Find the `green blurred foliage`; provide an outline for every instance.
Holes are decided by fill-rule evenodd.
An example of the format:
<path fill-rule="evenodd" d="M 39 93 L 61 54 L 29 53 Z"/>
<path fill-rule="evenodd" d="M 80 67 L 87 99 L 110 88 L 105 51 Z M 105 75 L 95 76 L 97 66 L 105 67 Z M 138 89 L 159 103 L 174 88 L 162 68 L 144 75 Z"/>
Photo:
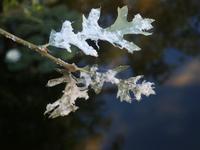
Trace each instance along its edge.
<path fill-rule="evenodd" d="M 17 0 L 3 0 L 3 12 L 7 12 L 11 9 L 18 6 L 19 5 L 19 1 Z"/>

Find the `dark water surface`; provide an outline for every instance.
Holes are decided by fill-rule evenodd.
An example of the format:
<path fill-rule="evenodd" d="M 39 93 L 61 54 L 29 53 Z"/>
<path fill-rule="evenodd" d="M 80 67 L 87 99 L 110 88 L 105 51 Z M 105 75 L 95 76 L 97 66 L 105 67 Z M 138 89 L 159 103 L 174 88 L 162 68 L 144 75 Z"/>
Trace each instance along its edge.
<path fill-rule="evenodd" d="M 106 150 L 193 150 L 200 150 L 200 56 L 200 0 L 101 0 L 86 0 L 62 1 L 56 0 L 45 4 L 53 12 L 54 7 L 62 5 L 69 9 L 63 9 L 66 14 L 73 11 L 77 14 L 87 14 L 91 8 L 101 7 L 102 13 L 99 23 L 104 27 L 106 27 L 113 23 L 116 17 L 116 11 L 118 6 L 128 5 L 130 13 L 129 19 L 135 14 L 140 13 L 143 17 L 155 18 L 153 35 L 146 37 L 142 35 L 126 36 L 130 41 L 134 41 L 143 50 L 131 55 L 124 50 L 120 50 L 105 42 L 100 42 L 100 54 L 99 58 L 94 58 L 81 56 L 72 60 L 81 65 L 97 63 L 101 65 L 103 69 L 110 68 L 123 64 L 132 66 L 120 76 L 124 78 L 137 75 L 144 74 L 146 80 L 152 81 L 156 83 L 156 91 L 157 95 L 145 98 L 140 102 L 134 101 L 130 104 L 124 102 L 120 102 L 116 97 L 116 89 L 109 85 L 105 86 L 104 90 L 101 94 L 95 95 L 92 90 L 89 93 L 91 98 L 87 101 L 79 100 L 77 104 L 81 108 L 76 112 L 69 115 L 70 116 L 54 119 L 49 119 L 43 115 L 47 103 L 54 102 L 61 94 L 62 86 L 51 88 L 44 87 L 49 78 L 60 76 L 53 71 L 42 72 L 46 66 L 44 63 L 42 69 L 37 65 L 42 61 L 38 55 L 32 63 L 28 62 L 26 67 L 20 70 L 11 68 L 16 64 L 8 64 L 5 60 L 6 50 L 20 46 L 0 37 L 0 149 L 5 150 L 17 149 L 24 150 L 68 150 L 75 149 L 97 150 L 101 149 Z M 11 31 L 19 26 L 19 22 L 13 20 L 1 25 Z M 58 10 L 58 15 L 54 14 L 59 22 L 57 26 L 52 26 L 58 29 L 63 21 Z M 51 22 L 46 24 L 46 33 L 50 33 Z M 48 39 L 48 34 L 41 32 L 36 33 L 38 36 L 42 35 Z M 33 23 L 29 23 L 32 30 L 36 30 Z M 72 19 L 76 22 L 72 13 Z M 23 28 L 25 33 L 27 28 Z M 22 31 L 18 29 L 18 34 Z M 20 24 L 26 24 L 26 22 Z"/>

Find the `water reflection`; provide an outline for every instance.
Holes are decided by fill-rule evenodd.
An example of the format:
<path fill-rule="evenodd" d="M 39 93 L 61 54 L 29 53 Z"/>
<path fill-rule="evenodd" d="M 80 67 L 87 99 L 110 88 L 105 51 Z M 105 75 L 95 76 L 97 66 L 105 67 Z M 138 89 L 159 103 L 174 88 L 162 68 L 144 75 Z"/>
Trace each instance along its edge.
<path fill-rule="evenodd" d="M 106 85 L 104 92 L 96 96 L 92 91 L 90 94 L 92 98 L 88 101 L 77 101 L 81 109 L 67 117 L 51 120 L 44 117 L 43 114 L 46 104 L 59 97 L 60 91 L 63 87 L 61 86 L 51 89 L 44 87 L 48 79 L 57 75 L 47 68 L 53 68 L 50 64 L 44 63 L 40 57 L 30 54 L 25 53 L 26 66 L 22 66 L 20 70 L 14 69 L 3 61 L 7 50 L 14 47 L 22 48 L 7 40 L 0 38 L 0 121 L 0 136 L 2 149 L 36 149 L 40 150 L 49 149 L 53 150 L 76 149 L 96 150 L 101 149 L 115 149 L 134 150 L 159 149 L 165 150 L 172 149 L 199 149 L 200 119 L 199 101 L 200 93 L 199 75 L 200 71 L 199 66 L 200 43 L 199 38 L 200 32 L 200 5 L 199 0 L 116 0 L 84 0 L 65 1 L 55 0 L 51 2 L 44 0 L 45 5 L 49 10 L 44 8 L 34 15 L 49 23 L 43 24 L 38 24 L 13 16 L 9 18 L 8 13 L 4 19 L 0 19 L 0 24 L 9 30 L 38 43 L 45 41 L 51 28 L 58 29 L 62 21 L 68 17 L 72 20 L 80 20 L 79 13 L 88 13 L 91 8 L 98 7 L 102 7 L 102 15 L 100 21 L 103 27 L 107 27 L 115 20 L 117 7 L 128 4 L 130 11 L 129 18 L 133 17 L 133 14 L 140 13 L 144 16 L 156 19 L 154 31 L 153 35 L 149 37 L 139 36 L 126 36 L 127 39 L 133 41 L 142 48 L 142 51 L 132 55 L 123 50 L 118 49 L 105 42 L 99 42 L 101 49 L 99 59 L 82 56 L 76 56 L 72 61 L 79 63 L 79 65 L 98 63 L 102 65 L 102 68 L 110 68 L 122 64 L 127 64 L 132 67 L 120 76 L 125 78 L 137 74 L 144 74 L 146 79 L 152 80 L 156 82 L 157 95 L 145 99 L 139 103 L 134 102 L 131 104 L 121 103 L 116 98 L 116 89 Z M 48 72 L 42 72 L 46 67 Z M 79 25 L 74 24 L 78 29 Z M 66 14 L 63 18 L 61 14 Z"/>
<path fill-rule="evenodd" d="M 123 149 L 165 149 L 195 149 L 199 148 L 198 135 L 200 131 L 197 127 L 200 125 L 199 114 L 200 114 L 199 107 L 200 104 L 199 99 L 199 93 L 200 85 L 198 73 L 200 71 L 198 66 L 200 62 L 199 60 L 195 60 L 186 65 L 185 63 L 185 67 L 180 68 L 174 75 L 161 86 L 157 87 L 157 91 L 158 95 L 155 97 L 147 98 L 140 103 L 134 103 L 131 105 L 124 103 L 119 103 L 116 101 L 107 101 L 107 109 L 109 110 L 108 114 L 112 115 L 112 126 L 109 128 L 111 129 L 108 133 L 109 136 L 105 145 L 106 149 L 110 149 L 112 147 L 111 143 L 119 134 L 124 138 Z M 116 95 L 110 94 L 106 95 L 104 96 L 112 99 Z"/>

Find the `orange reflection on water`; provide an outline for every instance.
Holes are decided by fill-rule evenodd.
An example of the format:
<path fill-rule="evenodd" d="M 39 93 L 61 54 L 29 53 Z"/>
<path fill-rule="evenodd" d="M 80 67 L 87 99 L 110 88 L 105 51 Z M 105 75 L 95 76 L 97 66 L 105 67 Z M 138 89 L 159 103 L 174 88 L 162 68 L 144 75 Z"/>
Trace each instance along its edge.
<path fill-rule="evenodd" d="M 183 67 L 181 69 L 177 70 L 177 72 L 173 75 L 172 76 L 167 82 L 166 80 L 166 85 L 177 86 L 185 86 L 195 83 L 199 83 L 200 81 L 200 61 L 199 59 L 195 59 L 193 60 L 187 64 L 183 65 Z"/>

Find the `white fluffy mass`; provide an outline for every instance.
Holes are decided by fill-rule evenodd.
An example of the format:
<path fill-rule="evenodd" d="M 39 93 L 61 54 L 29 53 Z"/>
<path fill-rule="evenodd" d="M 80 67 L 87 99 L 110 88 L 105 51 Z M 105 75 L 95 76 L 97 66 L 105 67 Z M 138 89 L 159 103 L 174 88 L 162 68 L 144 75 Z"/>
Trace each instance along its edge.
<path fill-rule="evenodd" d="M 120 100 L 121 101 L 125 101 L 131 103 L 133 99 L 132 97 L 131 99 L 130 92 L 132 92 L 135 96 L 136 101 L 140 101 L 142 97 L 142 95 L 148 96 L 152 94 L 155 94 L 154 87 L 154 83 L 144 81 L 140 83 L 137 82 L 142 78 L 142 76 L 138 76 L 129 78 L 125 80 L 117 78 L 116 75 L 120 72 L 126 69 L 122 66 L 120 66 L 112 70 L 108 70 L 107 72 L 99 72 L 97 66 L 93 66 L 89 68 L 87 72 L 81 72 L 80 77 L 81 78 L 76 78 L 71 74 L 65 75 L 59 78 L 49 80 L 47 84 L 48 87 L 52 87 L 62 83 L 66 83 L 66 86 L 63 92 L 63 93 L 62 97 L 55 102 L 51 104 L 48 104 L 46 108 L 45 114 L 49 114 L 49 117 L 54 118 L 60 116 L 65 116 L 72 112 L 76 111 L 78 109 L 78 105 L 77 107 L 75 101 L 80 98 L 84 99 L 88 99 L 89 97 L 87 91 L 88 93 L 89 88 L 92 88 L 97 94 L 101 92 L 104 83 L 109 82 L 117 86 L 118 88 L 117 96 Z"/>
<path fill-rule="evenodd" d="M 140 14 L 135 15 L 131 22 L 127 21 L 128 10 L 127 6 L 118 9 L 118 15 L 116 20 L 110 27 L 104 28 L 100 27 L 98 23 L 100 16 L 100 9 L 92 9 L 89 14 L 87 18 L 83 15 L 82 32 L 74 33 L 71 22 L 67 20 L 63 23 L 60 33 L 52 30 L 50 35 L 49 44 L 56 47 L 63 48 L 70 52 L 71 52 L 71 44 L 77 47 L 81 50 L 87 55 L 89 55 L 97 57 L 98 55 L 97 51 L 91 46 L 87 42 L 88 39 L 95 41 L 98 48 L 98 40 L 104 40 L 109 42 L 113 45 L 122 49 L 125 48 L 131 53 L 132 53 L 141 49 L 132 42 L 130 42 L 124 39 L 124 35 L 131 34 L 142 34 L 147 36 L 152 34 L 148 31 L 154 27 L 150 24 L 155 20 L 146 18 L 142 18 Z M 117 97 L 121 101 L 132 102 L 133 99 L 130 94 L 132 92 L 134 95 L 136 100 L 140 101 L 143 95 L 148 96 L 155 93 L 154 88 L 154 83 L 144 81 L 140 82 L 139 81 L 143 76 L 138 76 L 125 79 L 120 79 L 116 77 L 118 73 L 128 68 L 125 66 L 120 66 L 112 70 L 111 69 L 106 72 L 99 72 L 97 66 L 88 67 L 88 66 L 80 70 L 80 77 L 76 78 L 71 74 L 64 74 L 64 76 L 60 78 L 50 80 L 47 85 L 50 87 L 57 85 L 57 84 L 66 83 L 66 86 L 63 92 L 62 97 L 55 102 L 47 105 L 46 109 L 45 114 L 49 114 L 49 117 L 54 118 L 59 116 L 63 116 L 67 115 L 71 112 L 75 111 L 79 108 L 75 105 L 75 101 L 80 98 L 88 99 L 88 93 L 89 87 L 93 89 L 97 94 L 100 93 L 105 82 L 110 82 L 118 87 Z M 79 85 L 83 85 L 82 87 Z"/>
<path fill-rule="evenodd" d="M 140 50 L 140 48 L 132 42 L 130 42 L 124 39 L 124 35 L 129 34 L 136 34 L 151 35 L 151 33 L 147 31 L 151 29 L 154 27 L 150 24 L 155 20 L 146 18 L 144 19 L 138 14 L 134 16 L 133 20 L 130 22 L 127 21 L 128 10 L 127 6 L 125 6 L 121 8 L 118 8 L 118 16 L 114 24 L 109 27 L 105 28 L 100 27 L 98 23 L 98 21 L 100 17 L 100 9 L 92 9 L 89 14 L 88 18 L 87 18 L 83 15 L 82 31 L 75 34 L 74 32 L 70 21 L 66 20 L 63 24 L 60 32 L 57 32 L 53 30 L 51 32 L 49 40 L 49 44 L 53 46 L 66 49 L 70 52 L 71 52 L 71 45 L 73 45 L 77 47 L 81 50 L 87 55 L 89 55 L 97 57 L 98 55 L 96 50 L 85 41 L 89 39 L 96 41 L 96 43 L 100 40 L 104 40 L 109 42 L 113 45 L 122 49 L 124 48 L 128 50 L 128 52 L 133 53 L 131 52 Z"/>
<path fill-rule="evenodd" d="M 96 71 L 99 69 L 96 67 L 91 67 L 89 73 L 85 73 L 85 72 L 80 75 L 84 80 L 84 85 L 85 83 L 86 87 L 90 86 L 97 94 L 100 92 L 105 82 L 109 82 L 117 86 L 118 88 L 117 98 L 120 98 L 120 101 L 125 101 L 130 102 L 133 100 L 130 95 L 130 92 L 133 92 L 137 101 L 140 101 L 142 97 L 142 95 L 148 96 L 152 94 L 155 94 L 154 87 L 154 83 L 143 81 L 142 83 L 138 83 L 138 81 L 144 76 L 138 76 L 127 79 L 126 80 L 120 79 L 116 77 L 117 73 L 121 72 L 121 70 L 117 71 L 113 70 L 108 70 L 107 72 L 103 73 Z"/>
<path fill-rule="evenodd" d="M 50 114 L 49 117 L 54 118 L 60 116 L 65 116 L 72 112 L 76 111 L 79 108 L 75 105 L 75 101 L 79 98 L 81 98 L 88 99 L 89 97 L 87 91 L 87 89 L 84 89 L 78 86 L 77 87 L 77 82 L 71 75 L 67 76 L 66 75 L 60 78 L 54 79 L 48 81 L 47 86 L 51 87 L 66 82 L 66 86 L 63 92 L 63 93 L 62 97 L 55 102 L 51 104 L 48 104 L 46 108 L 45 114 Z"/>

